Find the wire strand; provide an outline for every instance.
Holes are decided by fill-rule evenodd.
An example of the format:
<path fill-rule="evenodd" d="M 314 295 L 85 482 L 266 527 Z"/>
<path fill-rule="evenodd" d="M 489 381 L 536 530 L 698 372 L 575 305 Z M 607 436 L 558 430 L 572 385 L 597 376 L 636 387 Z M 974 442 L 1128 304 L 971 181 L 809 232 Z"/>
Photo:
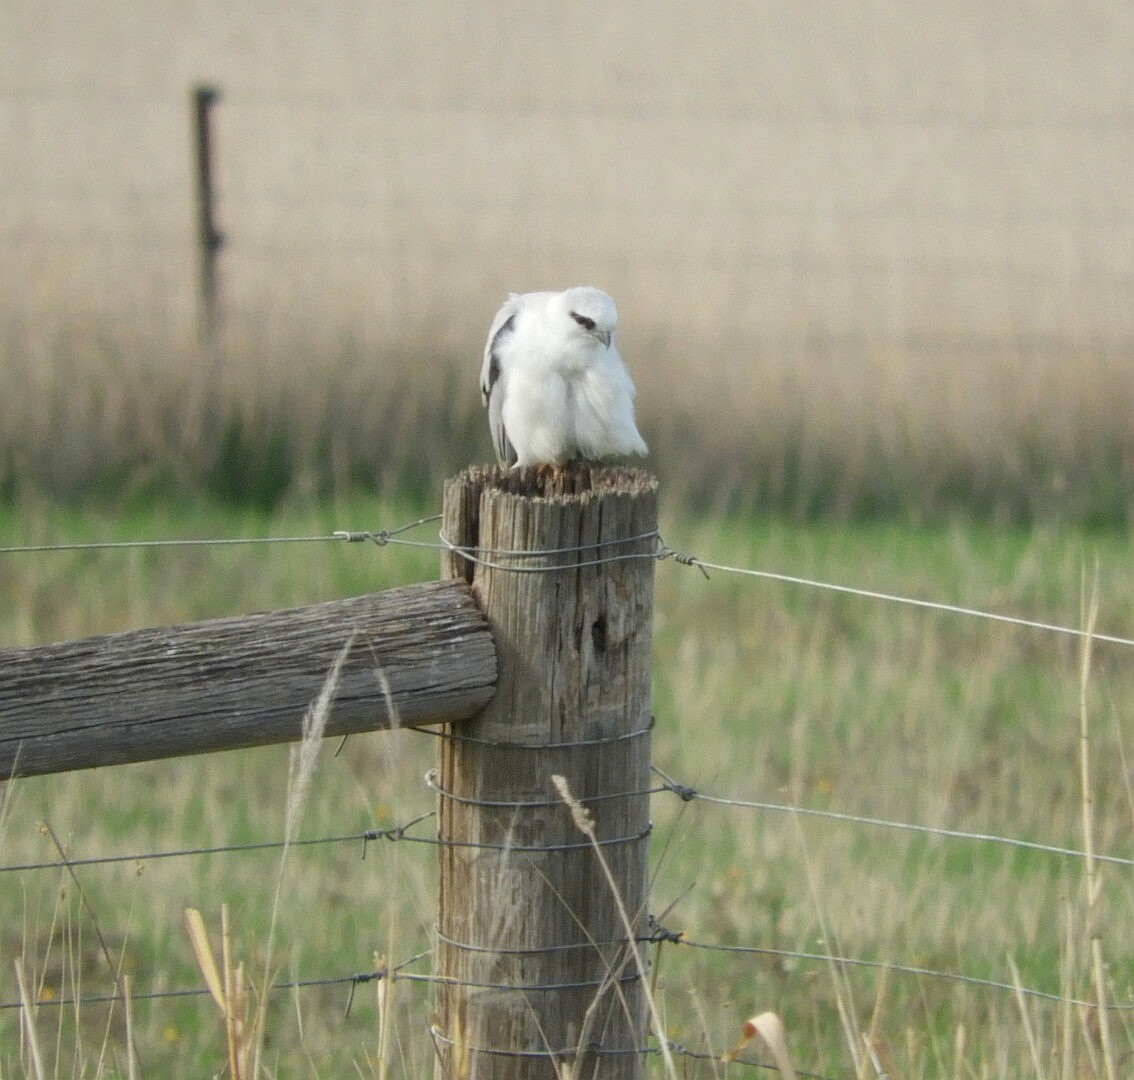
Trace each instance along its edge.
<path fill-rule="evenodd" d="M 380 547 L 395 545 L 450 552 L 474 564 L 497 570 L 520 573 L 551 573 L 566 569 L 580 569 L 645 558 L 674 562 L 697 569 L 707 578 L 710 570 L 971 618 L 1110 644 L 1134 647 L 1134 637 L 1095 632 L 1056 623 L 972 607 L 814 579 L 798 575 L 716 562 L 670 547 L 657 529 L 628 537 L 549 549 L 472 549 L 455 544 L 439 529 L 437 541 L 404 539 L 400 534 L 441 520 L 442 514 L 431 514 L 390 529 L 368 530 L 337 530 L 327 535 L 168 539 L 51 543 L 0 547 L 0 555 L 134 549 L 167 549 L 221 546 L 333 543 L 371 543 Z M 639 543 L 654 539 L 655 549 L 552 565 L 510 565 L 505 559 L 521 562 Z"/>
<path fill-rule="evenodd" d="M 975 608 L 834 583 L 783 573 L 728 565 L 707 560 L 663 546 L 657 556 L 661 560 L 672 558 L 678 563 L 699 568 L 704 572 L 711 570 L 778 582 L 945 613 L 966 616 L 1031 629 L 1090 639 L 1095 642 L 1134 646 L 1134 638 L 1101 633 L 1023 617 L 992 612 Z"/>
<path fill-rule="evenodd" d="M 696 941 L 688 938 L 681 933 L 667 935 L 665 940 L 673 944 L 706 951 L 744 955 L 763 955 L 787 960 L 810 961 L 873 969 L 884 969 L 900 974 L 938 979 L 1018 994 L 1041 1000 L 1066 1004 L 1076 1007 L 1094 1009 L 1098 1008 L 1098 1002 L 1069 998 L 1059 994 L 981 977 L 886 961 L 756 946 L 738 946 Z M 1106 1008 L 1122 1011 L 1134 1011 L 1134 1006 L 1108 1002 Z"/>
<path fill-rule="evenodd" d="M 317 977 L 272 983 L 268 988 L 272 992 L 287 990 L 306 989 L 342 985 L 351 987 L 352 995 L 355 986 L 382 979 L 397 979 L 407 981 L 412 977 L 404 973 L 404 969 L 432 953 L 432 949 L 427 949 L 402 961 L 393 967 L 385 967 L 371 971 L 342 976 Z M 59 1007 L 77 1005 L 99 1004 L 124 1001 L 123 993 L 111 993 L 64 997 L 38 997 L 35 1002 L 36 1007 Z M 156 1001 L 210 995 L 211 991 L 206 987 L 195 987 L 144 992 L 129 994 L 132 1001 Z M 25 1008 L 22 1001 L 0 1002 L 0 1012 Z"/>
<path fill-rule="evenodd" d="M 991 843 L 1048 854 L 1078 858 L 1086 858 L 1086 852 L 1079 849 L 992 834 L 911 823 L 834 811 L 760 801 L 738 799 L 701 793 L 694 788 L 678 783 L 656 765 L 651 765 L 651 770 L 665 781 L 665 787 L 686 802 L 697 800 L 717 805 L 814 817 L 843 823 L 865 825 L 944 838 Z M 1100 861 L 1126 867 L 1134 867 L 1134 858 L 1095 853 L 1091 856 Z"/>
<path fill-rule="evenodd" d="M 681 783 L 656 764 L 651 764 L 651 770 L 664 781 L 660 786 L 579 800 L 585 802 L 643 796 L 669 792 L 685 802 L 696 801 L 740 809 L 806 816 L 847 824 L 868 826 L 943 838 L 995 844 L 1052 855 L 1081 859 L 1087 856 L 1083 850 L 1064 846 L 988 833 L 955 829 L 766 801 L 740 799 L 707 793 Z M 152 861 L 175 858 L 278 850 L 284 846 L 284 840 L 273 840 L 111 855 L 2 865 L 0 874 Z M 401 825 L 382 829 L 293 840 L 290 846 L 299 847 L 362 842 L 364 859 L 370 843 L 380 840 L 400 841 L 437 846 L 468 846 L 441 838 L 409 835 L 412 828 L 436 814 L 429 811 Z M 488 807 L 511 808 L 538 808 L 556 804 L 557 800 L 523 802 L 464 799 L 441 789 L 434 769 L 425 774 L 425 784 L 443 797 Z M 1134 867 L 1134 858 L 1096 852 L 1094 857 L 1101 862 L 1128 868 Z M 627 841 L 640 838 L 635 836 L 605 842 Z"/>
<path fill-rule="evenodd" d="M 373 531 L 361 530 L 337 530 L 329 534 L 290 536 L 183 538 L 79 542 L 62 542 L 0 547 L 0 555 L 86 551 L 105 551 L 139 549 L 158 549 L 282 544 L 349 543 L 371 542 L 379 546 L 390 544 L 415 547 L 441 548 L 439 543 L 401 539 L 400 534 L 439 520 L 441 515 L 435 514 L 423 517 L 394 528 Z"/>
<path fill-rule="evenodd" d="M 139 549 L 181 548 L 278 544 L 317 543 L 344 540 L 347 534 L 336 533 L 329 535 L 255 537 L 219 538 L 194 538 L 50 543 L 44 544 L 0 547 L 0 555 L 41 553 L 104 551 Z"/>
<path fill-rule="evenodd" d="M 382 839 L 392 841 L 434 842 L 432 838 L 410 836 L 407 831 L 423 821 L 434 816 L 435 811 L 429 811 L 402 825 L 384 829 L 371 829 L 363 832 L 312 838 L 303 838 L 290 841 L 275 840 L 137 853 L 45 861 L 0 866 L 0 873 L 25 872 L 141 862 L 182 857 L 197 857 L 209 855 L 279 850 L 287 846 L 298 847 L 361 842 L 363 846 L 362 858 L 366 858 L 367 844 Z"/>

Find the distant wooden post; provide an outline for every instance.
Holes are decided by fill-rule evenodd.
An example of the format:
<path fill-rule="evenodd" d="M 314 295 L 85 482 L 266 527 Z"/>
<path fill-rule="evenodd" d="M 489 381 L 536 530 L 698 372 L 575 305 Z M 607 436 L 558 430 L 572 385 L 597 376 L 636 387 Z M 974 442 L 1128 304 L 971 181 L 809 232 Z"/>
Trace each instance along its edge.
<path fill-rule="evenodd" d="M 497 648 L 498 690 L 488 706 L 442 739 L 438 772 L 440 860 L 437 971 L 442 980 L 435 1037 L 441 1078 L 531 1080 L 567 1075 L 605 1080 L 637 1080 L 644 1074 L 645 1000 L 628 936 L 596 856 L 549 781 L 560 773 L 594 817 L 602 851 L 638 933 L 644 932 L 651 716 L 650 669 L 657 481 L 638 469 L 581 467 L 542 482 L 529 470 L 470 469 L 446 484 L 443 519 L 446 539 L 472 553 L 479 563 L 452 552 L 444 558 L 443 575 L 468 580 L 487 615 Z M 514 549 L 550 554 L 512 556 Z"/>
<path fill-rule="evenodd" d="M 211 129 L 210 123 L 212 110 L 221 93 L 215 87 L 202 85 L 194 88 L 192 95 L 196 184 L 198 215 L 198 243 L 200 255 L 200 317 L 201 337 L 207 344 L 213 344 L 219 323 L 217 277 L 217 256 L 223 244 L 223 236 L 216 224 Z"/>

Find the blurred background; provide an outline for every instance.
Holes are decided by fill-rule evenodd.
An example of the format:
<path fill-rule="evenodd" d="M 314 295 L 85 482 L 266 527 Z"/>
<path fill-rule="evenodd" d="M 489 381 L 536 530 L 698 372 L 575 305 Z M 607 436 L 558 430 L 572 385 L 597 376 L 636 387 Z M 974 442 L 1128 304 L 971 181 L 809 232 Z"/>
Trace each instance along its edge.
<path fill-rule="evenodd" d="M 697 5 L 513 2 L 382 4 L 147 3 L 6 2 L 0 5 L 0 486 L 9 495 L 33 486 L 64 498 L 195 490 L 271 506 L 292 493 L 399 487 L 435 497 L 446 474 L 492 455 L 476 385 L 487 326 L 505 292 L 595 283 L 619 302 L 621 347 L 638 382 L 640 422 L 669 495 L 676 500 L 805 516 L 933 518 L 963 511 L 1004 520 L 1126 524 L 1134 491 L 1134 64 L 1134 8 L 1117 0 L 1070 3 L 724 2 Z M 205 333 L 193 93 L 202 86 L 219 91 L 208 113 L 216 227 L 214 332 Z"/>

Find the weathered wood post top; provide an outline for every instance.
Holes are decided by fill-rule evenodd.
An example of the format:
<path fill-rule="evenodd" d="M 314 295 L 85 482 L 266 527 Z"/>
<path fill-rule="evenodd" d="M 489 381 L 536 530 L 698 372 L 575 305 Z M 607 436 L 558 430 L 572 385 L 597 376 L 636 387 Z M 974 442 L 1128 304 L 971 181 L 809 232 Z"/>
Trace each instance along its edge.
<path fill-rule="evenodd" d="M 554 474 L 531 469 L 470 468 L 445 485 L 443 576 L 465 579 L 485 613 L 496 645 L 499 678 L 492 702 L 441 739 L 438 771 L 440 862 L 437 968 L 441 983 L 435 1039 L 441 1076 L 504 1080 L 571 1074 L 609 1080 L 636 1080 L 642 1076 L 645 1027 L 639 949 L 645 921 L 651 709 L 651 648 L 654 569 L 657 547 L 657 482 L 641 469 L 573 464 Z M 553 775 L 563 776 L 596 824 L 597 850 L 580 831 L 551 783 Z M 599 862 L 600 851 L 634 926 L 629 934 Z"/>

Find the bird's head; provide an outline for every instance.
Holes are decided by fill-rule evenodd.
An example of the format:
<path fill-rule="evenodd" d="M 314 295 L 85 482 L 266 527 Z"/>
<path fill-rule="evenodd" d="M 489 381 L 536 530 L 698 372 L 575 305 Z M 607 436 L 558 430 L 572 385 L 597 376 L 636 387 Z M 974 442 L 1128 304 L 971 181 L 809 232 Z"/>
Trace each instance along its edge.
<path fill-rule="evenodd" d="M 574 323 L 573 332 L 596 339 L 609 349 L 617 323 L 617 311 L 613 299 L 602 290 L 588 286 L 570 288 L 557 296 L 553 302 L 560 306 L 566 318 Z"/>

